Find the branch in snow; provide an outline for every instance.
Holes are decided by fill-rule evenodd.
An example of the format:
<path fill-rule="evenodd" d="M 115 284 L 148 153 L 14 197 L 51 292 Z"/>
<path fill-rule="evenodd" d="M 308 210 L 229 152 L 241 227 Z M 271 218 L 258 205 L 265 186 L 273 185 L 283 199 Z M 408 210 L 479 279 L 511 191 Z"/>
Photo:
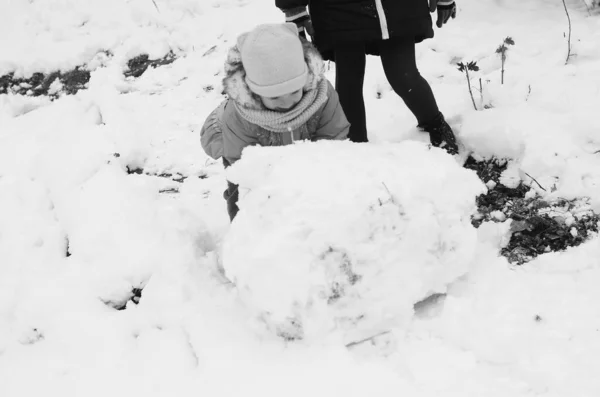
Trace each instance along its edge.
<path fill-rule="evenodd" d="M 565 65 L 569 62 L 571 54 L 571 39 L 572 27 L 570 15 L 565 0 L 563 0 L 563 4 L 568 20 L 568 28 L 569 26 L 568 33 L 568 51 L 566 60 Z"/>
<path fill-rule="evenodd" d="M 385 335 L 390 333 L 392 331 L 384 331 L 370 337 L 357 341 L 349 343 L 345 346 L 348 348 L 351 348 L 366 342 L 371 341 L 380 336 Z"/>
<path fill-rule="evenodd" d="M 524 174 L 526 175 L 534 181 L 542 190 L 546 191 L 546 190 L 537 180 L 527 173 Z"/>
<path fill-rule="evenodd" d="M 465 64 L 461 62 L 457 64 L 458 66 L 458 70 L 462 72 L 465 72 L 469 91 L 472 101 L 475 110 L 478 110 L 475 102 L 471 86 L 470 81 L 469 71 L 479 71 L 479 67 L 477 65 L 475 61 L 472 61 Z"/>
<path fill-rule="evenodd" d="M 496 49 L 496 54 L 500 54 L 502 66 L 501 67 L 501 84 L 504 84 L 505 62 L 507 57 L 506 54 L 509 48 L 508 46 L 513 45 L 516 43 L 514 41 L 510 36 L 505 38 L 500 46 Z"/>

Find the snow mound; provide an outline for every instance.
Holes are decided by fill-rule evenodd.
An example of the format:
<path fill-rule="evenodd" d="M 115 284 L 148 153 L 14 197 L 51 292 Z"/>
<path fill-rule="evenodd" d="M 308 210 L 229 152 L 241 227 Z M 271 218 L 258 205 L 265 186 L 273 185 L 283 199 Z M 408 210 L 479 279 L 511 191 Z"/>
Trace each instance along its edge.
<path fill-rule="evenodd" d="M 445 152 L 418 142 L 382 145 L 363 145 L 346 142 L 319 142 L 272 148 L 248 148 L 240 161 L 228 170 L 228 179 L 240 185 L 240 211 L 224 241 L 223 266 L 228 277 L 234 281 L 244 302 L 275 332 L 288 339 L 325 337 L 341 331 L 346 341 L 404 325 L 412 316 L 414 303 L 434 293 L 445 292 L 447 285 L 465 273 L 474 254 L 477 234 L 469 219 L 475 208 L 475 197 L 486 189 L 474 173 L 463 168 Z"/>

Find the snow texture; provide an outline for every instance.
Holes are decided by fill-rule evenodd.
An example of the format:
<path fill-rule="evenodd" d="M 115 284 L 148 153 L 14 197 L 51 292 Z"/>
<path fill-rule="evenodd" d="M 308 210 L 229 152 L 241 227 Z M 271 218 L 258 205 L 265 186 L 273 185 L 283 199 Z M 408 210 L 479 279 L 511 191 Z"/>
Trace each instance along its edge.
<path fill-rule="evenodd" d="M 249 148 L 228 173 L 228 179 L 240 185 L 240 215 L 234 221 L 223 246 L 223 267 L 240 291 L 244 301 L 254 305 L 281 334 L 296 338 L 334 331 L 337 327 L 348 330 L 365 329 L 373 334 L 406 324 L 413 316 L 413 304 L 435 293 L 445 293 L 447 285 L 466 273 L 475 251 L 476 231 L 469 220 L 475 209 L 474 197 L 486 190 L 474 173 L 463 168 L 441 149 L 430 149 L 419 141 L 392 145 L 358 145 L 346 142 L 319 142 L 279 148 Z"/>
<path fill-rule="evenodd" d="M 509 239 L 510 221 L 483 224 L 475 231 L 468 222 L 475 198 L 486 186 L 441 150 L 427 148 L 427 136 L 415 129 L 416 120 L 387 83 L 379 59 L 369 56 L 364 88 L 370 143 L 362 145 L 329 142 L 247 150 L 242 161 L 228 172 L 201 151 L 198 131 L 208 113 L 220 103 L 224 58 L 238 34 L 259 23 L 284 21 L 271 1 L 229 0 L 13 0 L 0 2 L 0 73 L 23 77 L 81 66 L 92 72 L 87 88 L 72 96 L 58 92 L 56 100 L 7 93 L 0 95 L 0 396 L 235 396 L 368 396 L 595 397 L 600 395 L 600 338 L 600 288 L 600 237 L 563 252 L 543 254 L 522 267 L 512 266 L 498 253 Z M 546 200 L 588 197 L 591 208 L 600 213 L 600 119 L 597 115 L 600 86 L 600 15 L 581 1 L 566 0 L 572 22 L 572 56 L 566 64 L 568 25 L 562 2 L 535 0 L 460 0 L 457 17 L 416 48 L 419 69 L 431 85 L 439 105 L 466 149 L 483 158 L 508 158 L 511 164 L 500 180 L 505 185 L 527 184 Z M 143 53 L 158 60 L 171 52 L 178 58 L 171 64 L 149 69 L 138 79 L 124 77 L 128 60 Z M 230 227 L 222 194 L 227 177 L 243 185 L 240 215 Z M 481 70 L 471 76 L 479 111 L 474 111 L 464 75 L 455 63 L 476 61 Z M 495 50 L 508 35 L 516 41 L 507 54 L 504 85 L 500 83 L 501 61 Z M 291 342 L 277 335 L 294 315 L 301 321 L 287 333 L 301 331 L 304 339 Z M 383 330 L 389 331 L 362 343 L 346 345 Z M 330 63 L 326 74 L 333 82 L 336 64 Z M 447 292 L 418 303 L 431 292 Z"/>

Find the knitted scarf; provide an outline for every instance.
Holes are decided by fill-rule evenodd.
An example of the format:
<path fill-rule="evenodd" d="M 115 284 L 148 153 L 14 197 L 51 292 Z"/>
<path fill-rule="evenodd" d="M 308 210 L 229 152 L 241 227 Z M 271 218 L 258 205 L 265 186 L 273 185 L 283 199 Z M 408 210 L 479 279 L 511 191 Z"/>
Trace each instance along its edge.
<path fill-rule="evenodd" d="M 327 80 L 323 78 L 318 83 L 316 88 L 306 91 L 298 104 L 288 111 L 284 112 L 280 112 L 266 109 L 254 109 L 242 106 L 235 102 L 236 108 L 241 116 L 250 123 L 258 125 L 267 130 L 273 132 L 280 133 L 296 129 L 306 123 L 328 99 L 327 93 L 328 89 Z"/>

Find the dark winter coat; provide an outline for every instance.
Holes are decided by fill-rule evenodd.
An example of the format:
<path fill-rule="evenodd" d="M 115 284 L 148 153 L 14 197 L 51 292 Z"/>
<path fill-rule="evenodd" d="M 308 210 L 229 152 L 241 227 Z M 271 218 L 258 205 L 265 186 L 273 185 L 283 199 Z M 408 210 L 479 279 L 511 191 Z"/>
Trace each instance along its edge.
<path fill-rule="evenodd" d="M 309 6 L 309 10 L 315 32 L 313 40 L 325 58 L 329 58 L 328 53 L 340 42 L 362 41 L 368 43 L 374 41 L 396 37 L 414 37 L 416 43 L 428 38 L 433 38 L 432 20 L 429 11 L 428 0 L 275 0 L 276 6 L 285 11 L 295 8 Z"/>

